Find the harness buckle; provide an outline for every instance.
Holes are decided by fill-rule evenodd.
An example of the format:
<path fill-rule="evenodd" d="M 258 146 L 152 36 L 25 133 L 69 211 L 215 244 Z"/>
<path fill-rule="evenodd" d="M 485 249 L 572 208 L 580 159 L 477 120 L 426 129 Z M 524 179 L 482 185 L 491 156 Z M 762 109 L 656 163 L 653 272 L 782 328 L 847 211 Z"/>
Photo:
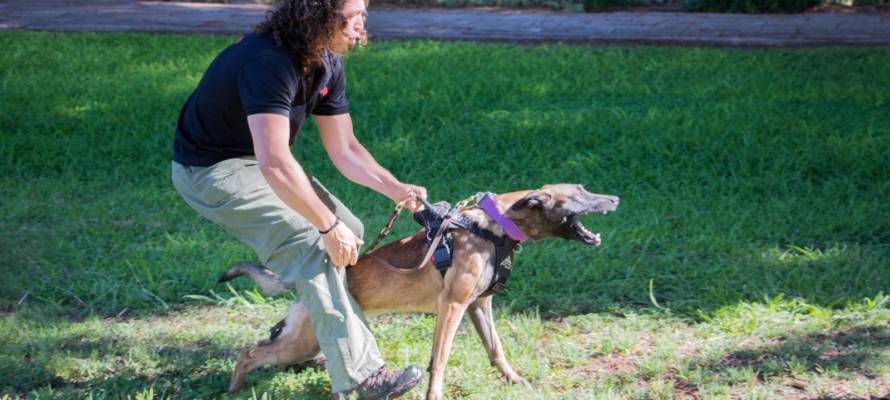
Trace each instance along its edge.
<path fill-rule="evenodd" d="M 517 254 L 521 253 L 523 249 L 522 244 L 523 243 L 516 243 L 515 248 L 514 246 L 513 254 Z"/>

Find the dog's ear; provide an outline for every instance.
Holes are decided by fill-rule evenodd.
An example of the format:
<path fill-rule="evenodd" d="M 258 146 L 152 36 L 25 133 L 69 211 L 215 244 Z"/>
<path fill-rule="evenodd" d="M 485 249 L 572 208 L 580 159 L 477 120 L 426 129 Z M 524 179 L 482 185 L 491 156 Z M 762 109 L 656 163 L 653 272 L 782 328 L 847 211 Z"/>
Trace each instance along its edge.
<path fill-rule="evenodd" d="M 530 192 L 514 203 L 510 208 L 516 210 L 523 209 L 541 209 L 553 202 L 552 194 L 545 190 L 535 190 Z"/>

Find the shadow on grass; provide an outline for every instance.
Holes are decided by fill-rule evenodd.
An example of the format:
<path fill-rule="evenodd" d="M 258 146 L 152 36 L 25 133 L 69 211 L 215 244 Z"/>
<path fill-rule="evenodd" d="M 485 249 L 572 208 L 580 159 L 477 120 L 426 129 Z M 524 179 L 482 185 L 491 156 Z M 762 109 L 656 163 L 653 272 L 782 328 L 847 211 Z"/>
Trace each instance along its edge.
<path fill-rule="evenodd" d="M 704 367 L 705 369 L 716 372 L 728 368 L 750 368 L 757 372 L 761 379 L 799 372 L 844 371 L 861 373 L 867 376 L 874 373 L 874 367 L 887 360 L 890 343 L 890 333 L 885 326 L 869 326 L 802 336 L 790 336 L 778 338 L 765 346 L 740 349 L 726 355 Z"/>
<path fill-rule="evenodd" d="M 704 362 L 691 362 L 708 373 L 717 376 L 719 380 L 732 384 L 741 383 L 737 379 L 747 380 L 750 375 L 738 371 L 751 371 L 755 385 L 781 382 L 789 385 L 788 390 L 804 391 L 808 386 L 817 385 L 809 390 L 823 393 L 818 399 L 875 399 L 887 397 L 864 397 L 860 394 L 850 394 L 850 383 L 842 377 L 851 374 L 871 380 L 877 385 L 871 392 L 883 396 L 890 394 L 890 382 L 881 379 L 882 370 L 890 357 L 890 333 L 886 326 L 860 326 L 854 328 L 834 330 L 801 336 L 789 335 L 770 340 L 764 345 L 739 348 L 712 361 Z M 695 387 L 689 381 L 678 380 L 677 387 Z M 817 374 L 818 380 L 806 382 L 808 374 Z"/>
<path fill-rule="evenodd" d="M 88 329 L 71 328 L 69 332 L 60 335 L 43 332 L 34 337 L 26 337 L 5 347 L 0 364 L 0 395 L 29 396 L 57 398 L 134 398 L 150 394 L 152 398 L 249 398 L 257 393 L 270 392 L 275 398 L 312 399 L 330 398 L 329 382 L 325 372 L 311 368 L 289 367 L 276 367 L 257 370 L 248 377 L 248 390 L 232 395 L 226 393 L 233 364 L 238 356 L 236 347 L 216 342 L 206 335 L 196 340 L 173 339 L 163 334 L 135 338 L 113 333 L 99 334 Z M 289 384 L 281 384 L 280 379 L 287 379 Z M 282 376 L 282 371 L 290 374 Z"/>

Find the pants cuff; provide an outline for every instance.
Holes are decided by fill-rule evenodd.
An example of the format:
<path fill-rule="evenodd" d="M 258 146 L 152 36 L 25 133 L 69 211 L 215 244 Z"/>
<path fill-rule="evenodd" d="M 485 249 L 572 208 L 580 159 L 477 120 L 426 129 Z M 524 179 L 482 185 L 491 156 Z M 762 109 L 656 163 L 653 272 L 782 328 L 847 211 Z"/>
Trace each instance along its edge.
<path fill-rule="evenodd" d="M 332 382 L 332 393 L 341 393 L 348 392 L 356 388 L 369 377 L 373 373 L 385 365 L 384 361 L 381 359 L 375 359 L 360 368 L 361 369 L 356 370 L 354 374 L 350 374 L 350 378 L 349 382 Z"/>

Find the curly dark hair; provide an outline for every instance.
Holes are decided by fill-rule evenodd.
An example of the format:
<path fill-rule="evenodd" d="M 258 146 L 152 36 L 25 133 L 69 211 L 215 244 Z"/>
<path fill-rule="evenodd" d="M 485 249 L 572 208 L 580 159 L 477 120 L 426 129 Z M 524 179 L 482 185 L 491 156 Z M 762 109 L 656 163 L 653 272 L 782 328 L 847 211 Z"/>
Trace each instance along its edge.
<path fill-rule="evenodd" d="M 345 24 L 345 20 L 340 11 L 346 0 L 282 0 L 279 7 L 267 13 L 265 21 L 256 26 L 255 30 L 262 34 L 271 34 L 278 45 L 289 49 L 304 75 L 309 74 L 313 69 L 322 67 L 322 61 L 324 54 L 323 48 L 326 41 L 330 40 Z"/>

